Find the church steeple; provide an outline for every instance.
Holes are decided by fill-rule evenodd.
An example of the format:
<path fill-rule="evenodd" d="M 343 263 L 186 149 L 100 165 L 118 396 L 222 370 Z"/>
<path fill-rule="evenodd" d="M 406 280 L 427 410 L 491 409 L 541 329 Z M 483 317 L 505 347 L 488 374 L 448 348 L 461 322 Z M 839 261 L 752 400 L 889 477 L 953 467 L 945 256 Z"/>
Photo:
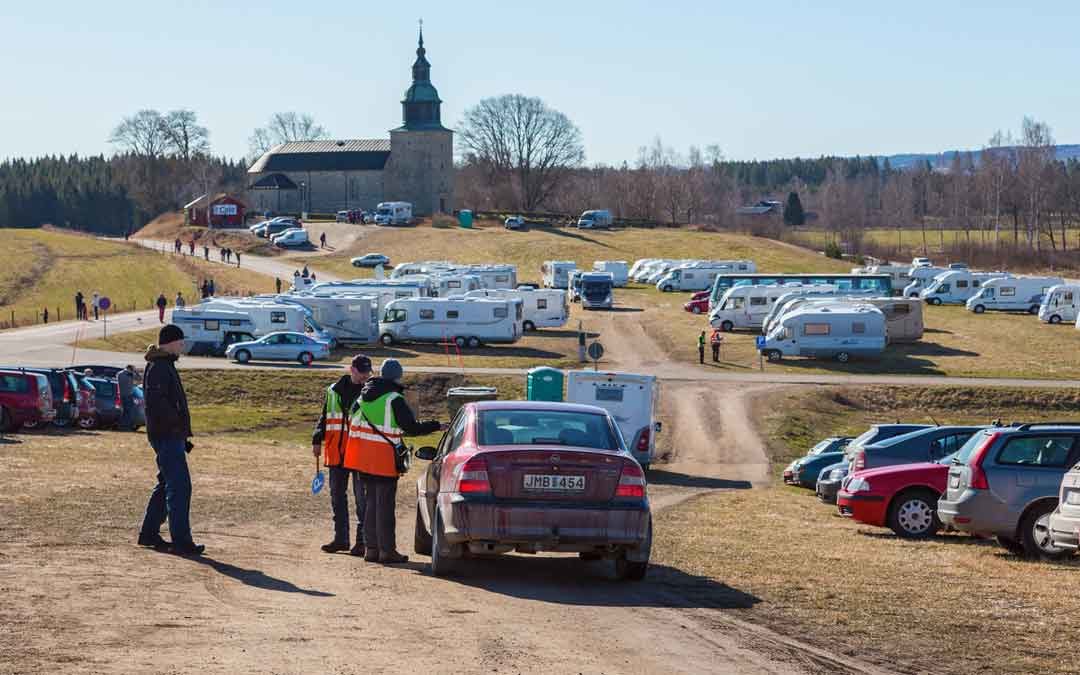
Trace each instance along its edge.
<path fill-rule="evenodd" d="M 421 20 L 415 63 L 412 67 L 412 84 L 406 92 L 402 104 L 404 129 L 441 129 L 441 101 L 435 88 L 430 81 L 430 64 L 426 58 L 426 50 L 424 46 Z"/>

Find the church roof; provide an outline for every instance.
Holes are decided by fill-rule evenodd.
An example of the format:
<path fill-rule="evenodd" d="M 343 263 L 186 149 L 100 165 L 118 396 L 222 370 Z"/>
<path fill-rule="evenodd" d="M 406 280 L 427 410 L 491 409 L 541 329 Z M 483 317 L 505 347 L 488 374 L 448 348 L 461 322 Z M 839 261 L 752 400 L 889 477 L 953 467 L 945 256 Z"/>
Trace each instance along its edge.
<path fill-rule="evenodd" d="M 388 139 L 345 139 L 339 140 L 296 141 L 278 145 L 263 154 L 249 169 L 249 173 L 309 171 L 383 170 L 390 153 L 390 143 Z"/>

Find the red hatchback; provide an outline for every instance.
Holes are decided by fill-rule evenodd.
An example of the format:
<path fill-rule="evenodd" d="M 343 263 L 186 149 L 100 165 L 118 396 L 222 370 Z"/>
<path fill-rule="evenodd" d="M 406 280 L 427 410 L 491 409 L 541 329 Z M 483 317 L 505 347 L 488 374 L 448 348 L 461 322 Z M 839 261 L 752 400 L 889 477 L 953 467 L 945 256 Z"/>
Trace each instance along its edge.
<path fill-rule="evenodd" d="M 870 525 L 890 528 L 899 536 L 907 538 L 924 538 L 934 535 L 942 526 L 937 513 L 937 501 L 946 489 L 949 468 L 953 455 L 949 455 L 936 462 L 896 465 L 861 471 L 846 478 L 836 499 L 840 514 Z"/>
<path fill-rule="evenodd" d="M 490 402 L 465 404 L 436 448 L 426 447 L 416 451 L 416 457 L 433 461 L 417 482 L 416 553 L 431 556 L 432 573 L 438 577 L 449 573 L 455 562 L 467 554 L 536 553 L 541 551 L 578 553 L 583 560 L 612 559 L 618 579 L 639 580 L 645 576 L 651 551 L 651 516 L 643 470 L 626 449 L 616 424 L 607 411 L 596 406 L 532 401 Z"/>
<path fill-rule="evenodd" d="M 709 302 L 711 291 L 707 290 L 695 293 L 691 298 L 691 300 L 684 305 L 684 310 L 695 314 L 707 313 L 709 308 Z"/>
<path fill-rule="evenodd" d="M 48 378 L 43 374 L 25 371 L 4 370 L 0 372 L 0 432 L 13 432 L 25 425 L 37 426 L 52 421 L 57 415 L 54 407 Z"/>

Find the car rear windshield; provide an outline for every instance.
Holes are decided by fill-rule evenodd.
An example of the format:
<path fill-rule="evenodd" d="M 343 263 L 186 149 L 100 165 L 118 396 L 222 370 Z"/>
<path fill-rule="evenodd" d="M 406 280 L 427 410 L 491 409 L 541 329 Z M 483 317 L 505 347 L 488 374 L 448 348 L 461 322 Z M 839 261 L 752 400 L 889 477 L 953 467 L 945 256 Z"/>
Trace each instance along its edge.
<path fill-rule="evenodd" d="M 953 463 L 958 464 L 966 464 L 970 456 L 974 450 L 989 434 L 994 432 L 991 430 L 984 430 L 971 436 L 963 446 L 957 451 L 953 457 Z"/>
<path fill-rule="evenodd" d="M 811 449 L 807 454 L 810 455 L 816 455 L 820 454 L 830 447 L 832 443 L 830 440 L 825 440 L 820 442 Z"/>
<path fill-rule="evenodd" d="M 478 441 L 480 445 L 564 445 L 617 451 L 620 447 L 606 415 L 564 411 L 530 410 L 510 410 L 483 410 L 478 417 Z"/>
<path fill-rule="evenodd" d="M 96 390 L 98 395 L 108 397 L 115 395 L 115 386 L 112 382 L 106 381 L 97 381 L 91 380 L 92 383 Z"/>

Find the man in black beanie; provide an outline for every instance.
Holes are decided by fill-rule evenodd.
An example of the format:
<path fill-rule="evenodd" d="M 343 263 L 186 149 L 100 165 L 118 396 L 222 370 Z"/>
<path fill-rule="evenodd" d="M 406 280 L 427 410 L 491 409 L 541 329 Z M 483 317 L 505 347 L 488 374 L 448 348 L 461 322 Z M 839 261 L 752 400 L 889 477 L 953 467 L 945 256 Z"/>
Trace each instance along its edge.
<path fill-rule="evenodd" d="M 149 499 L 138 541 L 140 545 L 184 555 L 200 555 L 205 547 L 193 542 L 189 520 L 190 501 L 192 489 L 186 454 L 194 447 L 189 440 L 192 436 L 187 400 L 175 363 L 183 349 L 184 334 L 178 326 L 168 323 L 160 329 L 158 344 L 149 346 L 145 354 L 146 366 L 143 379 L 146 425 L 148 439 L 155 452 L 158 470 L 157 483 Z M 172 541 L 171 545 L 160 536 L 160 527 L 167 513 Z"/>

